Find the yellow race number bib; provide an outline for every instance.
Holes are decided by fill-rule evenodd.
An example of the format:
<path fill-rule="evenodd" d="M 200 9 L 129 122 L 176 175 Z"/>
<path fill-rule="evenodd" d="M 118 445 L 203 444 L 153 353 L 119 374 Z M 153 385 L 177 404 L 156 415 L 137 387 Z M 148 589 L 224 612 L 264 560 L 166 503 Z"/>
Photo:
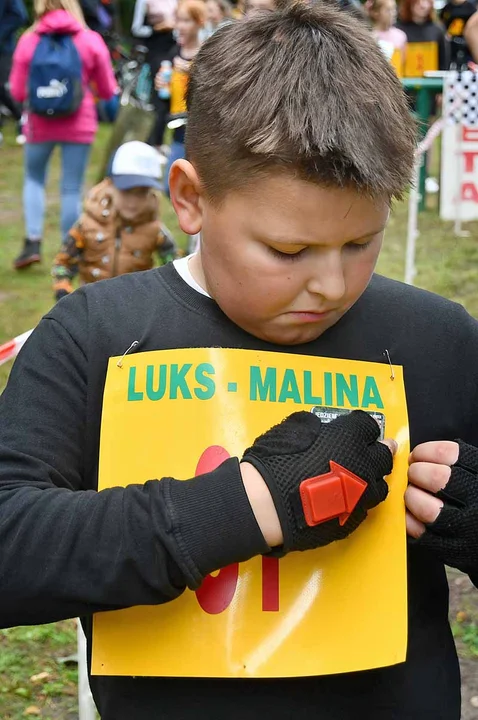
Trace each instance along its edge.
<path fill-rule="evenodd" d="M 389 481 L 390 495 L 349 538 L 315 551 L 292 553 L 280 560 L 260 556 L 240 565 L 234 564 L 208 577 L 196 592 L 186 590 L 180 598 L 165 604 L 97 614 L 94 618 L 92 673 L 104 675 L 218 677 L 283 677 L 341 673 L 391 665 L 405 660 L 407 641 L 406 542 L 403 494 L 407 483 L 408 423 L 401 366 L 394 368 L 392 380 L 390 365 L 279 353 L 232 349 L 209 348 L 156 351 L 126 356 L 118 368 L 118 358 L 110 358 L 105 387 L 101 434 L 99 489 L 168 476 L 186 480 L 231 456 L 240 456 L 256 437 L 293 412 L 303 410 L 314 412 L 326 422 L 357 407 L 375 415 L 383 435 L 395 438 L 400 446 Z"/>

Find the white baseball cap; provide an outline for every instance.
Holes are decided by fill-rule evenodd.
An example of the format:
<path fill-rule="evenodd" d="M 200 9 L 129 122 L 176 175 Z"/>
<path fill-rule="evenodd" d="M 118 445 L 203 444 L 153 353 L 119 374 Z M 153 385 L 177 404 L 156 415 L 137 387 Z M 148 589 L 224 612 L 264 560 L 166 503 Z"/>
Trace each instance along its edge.
<path fill-rule="evenodd" d="M 156 149 L 145 143 L 138 141 L 131 141 L 125 143 L 118 148 L 114 156 L 111 169 L 111 178 L 114 185 L 120 190 L 126 190 L 136 187 L 150 187 L 160 189 L 161 167 L 160 156 Z"/>

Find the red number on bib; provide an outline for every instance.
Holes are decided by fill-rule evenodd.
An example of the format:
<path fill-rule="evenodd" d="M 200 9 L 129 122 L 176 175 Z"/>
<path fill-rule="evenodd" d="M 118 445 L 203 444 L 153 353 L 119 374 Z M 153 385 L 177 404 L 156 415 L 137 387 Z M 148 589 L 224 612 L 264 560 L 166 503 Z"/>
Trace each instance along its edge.
<path fill-rule="evenodd" d="M 262 610 L 266 612 L 277 612 L 279 609 L 279 559 L 271 557 L 262 557 Z"/>
<path fill-rule="evenodd" d="M 239 570 L 239 564 L 235 563 L 220 570 L 217 576 L 208 575 L 196 592 L 196 596 L 199 604 L 203 610 L 209 614 L 218 614 L 224 611 L 231 603 L 235 593 L 237 585 Z"/>
<path fill-rule="evenodd" d="M 231 604 L 237 587 L 239 571 L 239 564 L 235 563 L 220 570 L 216 576 L 208 575 L 196 592 L 196 596 L 201 609 L 210 614 L 218 614 L 224 611 Z M 279 608 L 279 563 L 278 558 L 262 557 L 262 610 L 266 612 L 277 612 Z M 231 456 L 222 446 L 210 446 L 202 454 L 196 468 L 196 476 L 212 471 Z"/>

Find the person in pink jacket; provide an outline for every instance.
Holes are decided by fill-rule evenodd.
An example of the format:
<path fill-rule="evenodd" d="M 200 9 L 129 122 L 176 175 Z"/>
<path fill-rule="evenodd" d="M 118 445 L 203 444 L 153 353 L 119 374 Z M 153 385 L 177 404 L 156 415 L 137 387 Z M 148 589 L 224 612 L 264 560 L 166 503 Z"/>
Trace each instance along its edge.
<path fill-rule="evenodd" d="M 88 29 L 77 0 L 35 0 L 34 5 L 37 20 L 31 29 L 21 37 L 15 50 L 10 78 L 11 93 L 16 101 L 24 104 L 28 96 L 29 70 L 35 50 L 43 33 L 70 34 L 81 58 L 83 98 L 77 111 L 67 116 L 52 118 L 29 112 L 27 107 L 25 158 L 25 172 L 23 196 L 26 236 L 22 251 L 13 264 L 16 269 L 21 269 L 40 261 L 45 209 L 45 184 L 49 162 L 55 146 L 60 145 L 62 152 L 61 195 L 61 230 L 63 238 L 79 216 L 81 205 L 81 191 L 90 150 L 97 130 L 97 118 L 94 100 L 90 86 L 93 82 L 99 97 L 106 100 L 112 97 L 116 90 L 116 83 L 108 50 L 100 35 Z"/>

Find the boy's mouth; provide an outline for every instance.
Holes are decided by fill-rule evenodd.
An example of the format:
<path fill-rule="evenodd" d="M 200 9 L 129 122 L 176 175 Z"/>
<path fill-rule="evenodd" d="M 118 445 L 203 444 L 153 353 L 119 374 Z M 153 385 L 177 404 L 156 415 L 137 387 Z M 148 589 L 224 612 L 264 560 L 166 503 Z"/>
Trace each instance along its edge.
<path fill-rule="evenodd" d="M 298 322 L 310 323 L 319 322 L 327 318 L 332 314 L 332 309 L 324 312 L 306 311 L 295 311 L 288 313 L 291 316 Z"/>

